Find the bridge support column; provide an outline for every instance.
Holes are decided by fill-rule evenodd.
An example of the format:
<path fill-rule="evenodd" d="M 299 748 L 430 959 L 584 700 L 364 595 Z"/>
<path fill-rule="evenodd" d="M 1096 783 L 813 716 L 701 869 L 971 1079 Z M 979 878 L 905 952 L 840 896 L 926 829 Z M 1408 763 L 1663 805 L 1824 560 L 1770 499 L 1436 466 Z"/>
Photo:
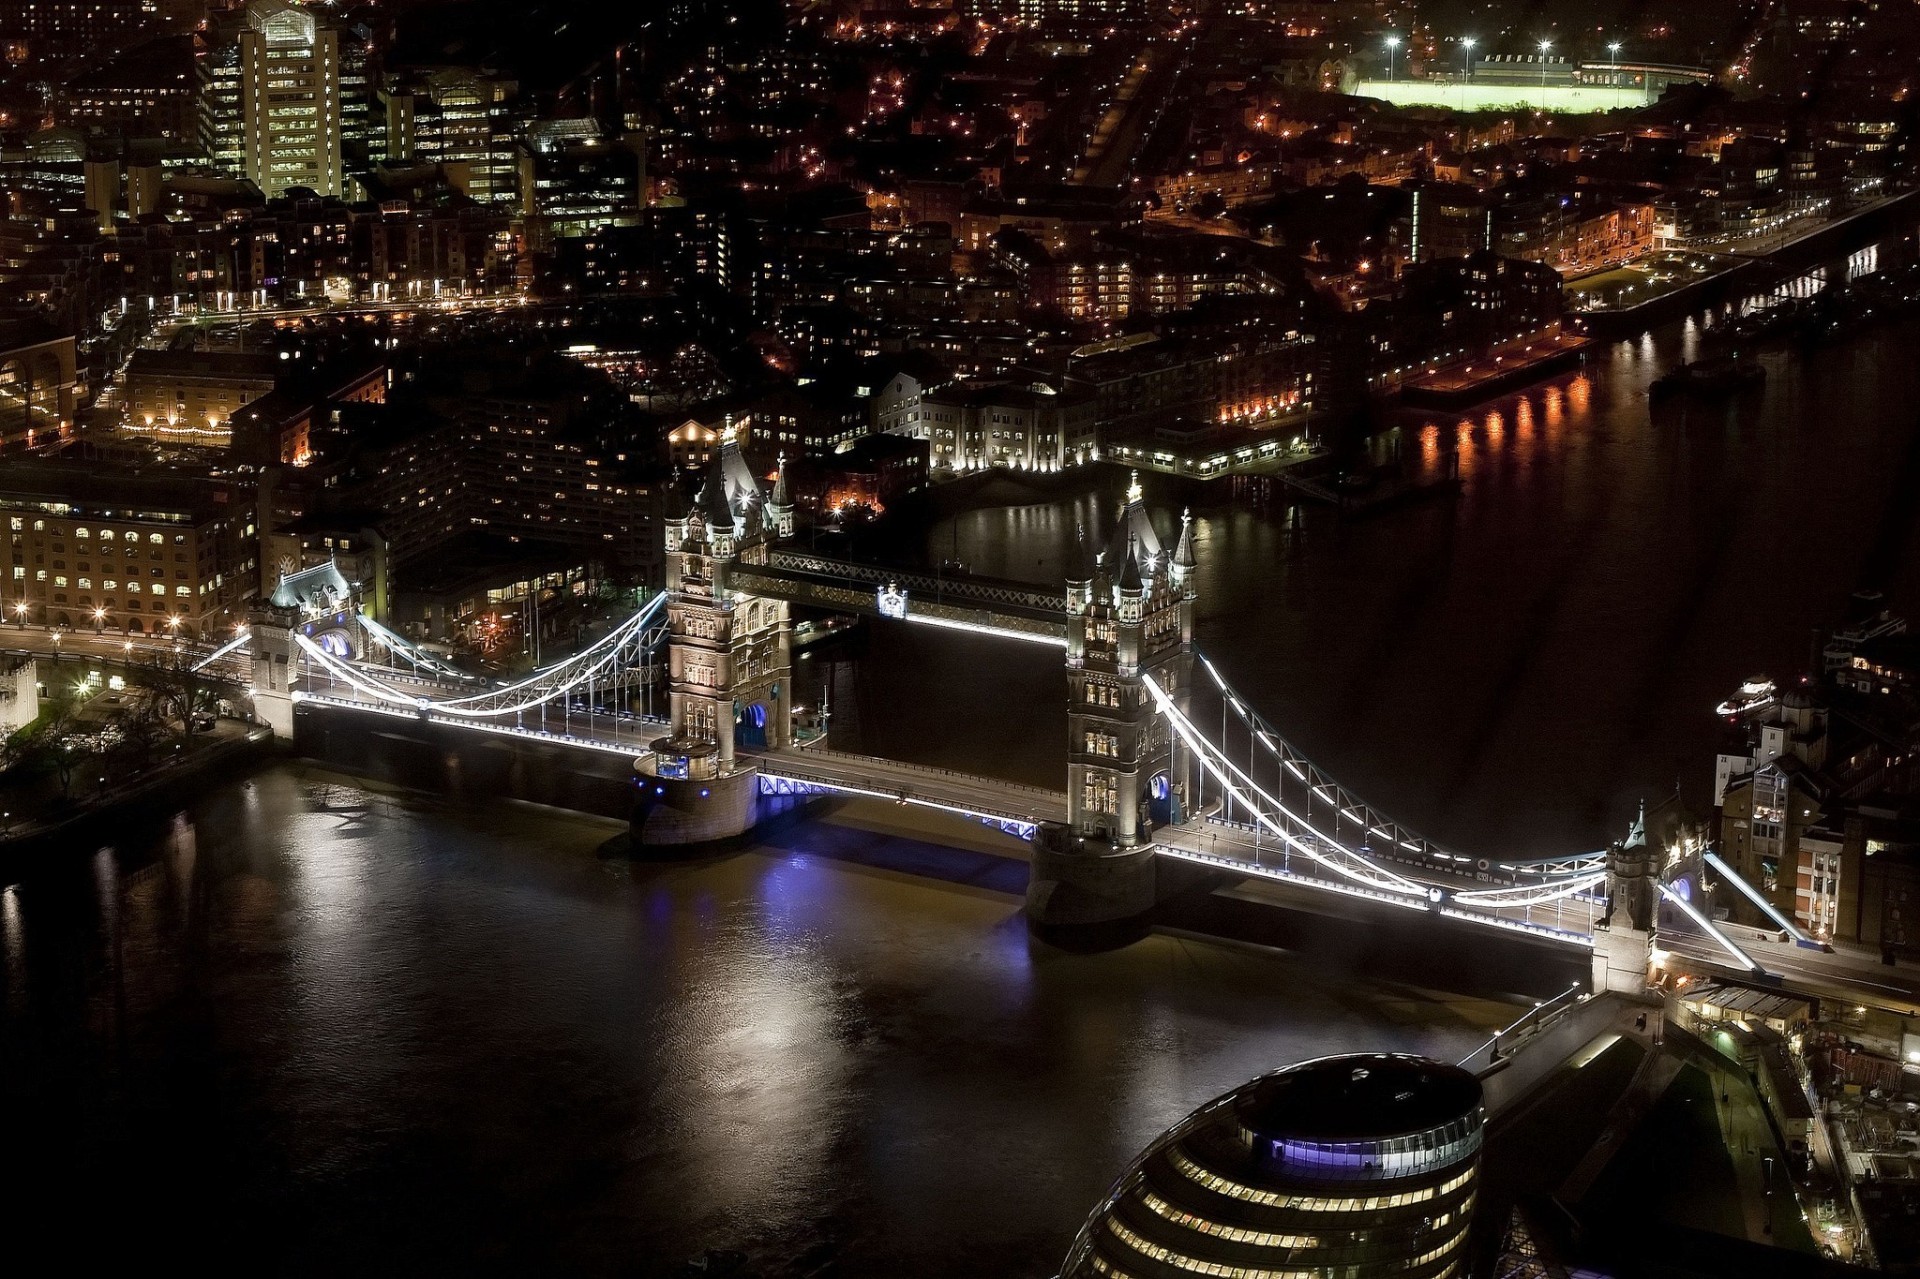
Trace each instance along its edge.
<path fill-rule="evenodd" d="M 770 544 L 792 521 L 783 478 L 771 501 L 763 503 L 759 485 L 730 435 L 714 455 L 708 474 L 691 509 L 670 515 L 666 523 L 668 660 L 671 731 L 636 762 L 638 797 L 631 825 L 636 842 L 651 846 L 700 844 L 740 836 L 757 824 L 759 807 L 758 766 L 738 750 L 783 749 L 790 742 L 790 619 L 785 601 L 759 598 L 732 585 L 731 574 L 737 565 L 764 566 Z"/>
<path fill-rule="evenodd" d="M 1646 994 L 1652 940 L 1650 931 L 1630 927 L 1621 922 L 1613 926 L 1603 924 L 1595 928 L 1593 936 L 1592 989 L 1594 993 L 1616 993 L 1639 996 Z"/>
<path fill-rule="evenodd" d="M 1192 664 L 1192 618 L 1195 598 L 1191 520 L 1183 519 L 1178 546 L 1165 550 L 1146 512 L 1137 476 L 1106 550 L 1095 557 L 1083 538 L 1066 580 L 1066 670 L 1068 686 L 1067 822 L 1036 832 L 1026 910 L 1037 931 L 1117 924 L 1144 919 L 1155 905 L 1157 885 L 1153 840 L 1153 823 L 1177 820 L 1185 807 L 1173 732 L 1145 685 L 1150 676 L 1178 706 L 1185 704 Z"/>
<path fill-rule="evenodd" d="M 1032 858 L 1026 904 L 1027 917 L 1037 933 L 1074 932 L 1141 921 L 1152 911 L 1157 899 L 1155 851 L 1152 845 L 1122 846 L 1100 838 L 1077 835 L 1070 826 L 1048 823 L 1037 829 L 1032 844 Z"/>
<path fill-rule="evenodd" d="M 283 610 L 266 608 L 255 610 L 249 618 L 250 651 L 252 655 L 252 677 L 251 694 L 255 718 L 269 728 L 277 740 L 291 741 L 294 736 L 294 689 L 299 661 L 293 636 L 294 617 Z"/>
<path fill-rule="evenodd" d="M 756 826 L 759 814 L 758 769 L 749 766 L 729 774 L 699 779 L 670 778 L 650 774 L 643 769 L 637 777 L 639 792 L 631 819 L 631 833 L 637 846 L 674 847 L 707 844 L 736 838 Z"/>

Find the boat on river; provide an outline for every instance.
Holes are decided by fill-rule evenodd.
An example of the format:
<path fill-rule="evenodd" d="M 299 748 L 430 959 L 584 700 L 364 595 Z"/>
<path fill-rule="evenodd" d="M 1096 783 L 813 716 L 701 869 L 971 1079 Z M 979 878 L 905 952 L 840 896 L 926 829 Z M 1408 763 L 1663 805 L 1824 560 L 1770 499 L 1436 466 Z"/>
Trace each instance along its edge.
<path fill-rule="evenodd" d="M 1737 355 L 1681 364 L 1655 380 L 1649 387 L 1649 398 L 1657 399 L 1678 395 L 1715 399 L 1722 399 L 1763 386 L 1766 376 L 1764 368 L 1755 362 L 1743 360 Z"/>

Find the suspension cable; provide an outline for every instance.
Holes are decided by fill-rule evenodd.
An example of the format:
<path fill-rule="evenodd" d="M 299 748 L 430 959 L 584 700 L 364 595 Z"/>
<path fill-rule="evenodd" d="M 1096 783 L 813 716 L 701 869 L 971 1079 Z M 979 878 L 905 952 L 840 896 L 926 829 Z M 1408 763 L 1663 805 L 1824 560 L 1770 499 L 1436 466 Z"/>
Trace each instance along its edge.
<path fill-rule="evenodd" d="M 1312 860 L 1345 877 L 1369 887 L 1425 898 L 1428 887 L 1380 866 L 1330 837 L 1268 794 L 1219 750 L 1203 737 L 1151 676 L 1142 674 L 1142 682 L 1175 729 L 1225 789 L 1233 793 L 1262 825 Z M 1222 764 L 1250 790 L 1293 824 L 1311 835 L 1314 840 L 1340 851 L 1365 870 L 1359 870 L 1331 857 L 1293 831 L 1282 826 L 1245 794 L 1221 768 Z"/>

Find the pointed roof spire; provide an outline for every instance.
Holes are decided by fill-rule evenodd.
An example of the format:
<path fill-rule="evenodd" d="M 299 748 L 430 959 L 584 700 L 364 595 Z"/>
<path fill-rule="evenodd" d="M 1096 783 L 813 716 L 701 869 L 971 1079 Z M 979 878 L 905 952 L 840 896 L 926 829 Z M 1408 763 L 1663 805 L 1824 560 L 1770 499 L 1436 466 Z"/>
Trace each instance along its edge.
<path fill-rule="evenodd" d="M 1075 543 L 1067 567 L 1066 581 L 1070 584 L 1092 583 L 1096 573 L 1096 565 L 1086 537 L 1085 525 L 1083 521 L 1076 525 Z"/>
<path fill-rule="evenodd" d="M 1193 542 L 1192 527 L 1193 522 L 1190 509 L 1183 509 L 1181 520 L 1181 530 L 1172 562 L 1175 567 L 1184 570 L 1195 567 L 1196 561 Z"/>
<path fill-rule="evenodd" d="M 785 455 L 783 450 L 778 457 L 776 480 L 769 505 L 779 507 L 791 506 L 785 464 Z"/>
<path fill-rule="evenodd" d="M 1623 846 L 1629 847 L 1636 846 L 1644 846 L 1647 842 L 1646 819 L 1646 803 L 1643 796 L 1639 803 L 1639 813 L 1632 825 Z"/>
<path fill-rule="evenodd" d="M 1144 585 L 1136 551 L 1136 538 L 1129 532 L 1126 556 L 1118 585 L 1122 591 L 1143 591 Z"/>
<path fill-rule="evenodd" d="M 671 479 L 666 491 L 664 503 L 665 518 L 672 522 L 687 519 L 689 509 L 680 468 L 676 465 L 673 469 Z"/>
<path fill-rule="evenodd" d="M 735 517 L 727 490 L 723 448 L 714 451 L 710 459 L 708 471 L 695 501 L 709 523 L 714 529 L 732 533 L 735 527 Z"/>

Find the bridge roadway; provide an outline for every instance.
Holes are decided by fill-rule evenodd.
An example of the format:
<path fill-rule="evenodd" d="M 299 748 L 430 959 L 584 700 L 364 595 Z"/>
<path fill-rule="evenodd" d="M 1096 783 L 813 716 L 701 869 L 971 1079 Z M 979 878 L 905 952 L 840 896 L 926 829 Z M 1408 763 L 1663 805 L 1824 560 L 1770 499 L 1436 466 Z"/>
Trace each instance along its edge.
<path fill-rule="evenodd" d="M 1840 942 L 1830 953 L 1779 940 L 1780 933 L 1764 934 L 1750 927 L 1720 924 L 1720 929 L 1764 971 L 1758 975 L 1745 968 L 1709 935 L 1683 924 L 1661 930 L 1654 942 L 1658 967 L 1833 1003 L 1876 1009 L 1904 1017 L 1920 1016 L 1920 967 L 1910 962 L 1884 965 L 1877 953 Z"/>
<path fill-rule="evenodd" d="M 132 634 L 109 630 L 97 633 L 89 629 L 57 630 L 32 625 L 0 628 L 0 654 L 53 659 L 62 662 L 94 661 L 104 666 L 119 666 L 176 654 L 199 660 L 215 652 L 214 646 L 196 642 L 176 641 L 165 635 Z M 211 663 L 205 670 L 212 678 L 242 684 L 248 679 L 248 658 L 237 653 Z"/>

